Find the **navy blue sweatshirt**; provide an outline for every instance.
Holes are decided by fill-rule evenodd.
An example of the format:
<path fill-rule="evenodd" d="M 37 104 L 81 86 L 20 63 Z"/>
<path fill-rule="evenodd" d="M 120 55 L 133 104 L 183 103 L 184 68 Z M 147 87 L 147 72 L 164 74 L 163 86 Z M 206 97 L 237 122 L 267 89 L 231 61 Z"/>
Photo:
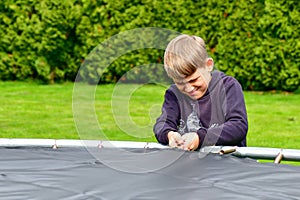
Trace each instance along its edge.
<path fill-rule="evenodd" d="M 230 76 L 227 76 L 223 73 L 219 71 L 212 71 L 212 78 L 209 84 L 208 89 L 204 96 L 197 100 L 193 100 L 186 95 L 181 93 L 177 88 L 175 84 L 171 85 L 167 90 L 164 97 L 164 102 L 162 108 L 162 112 L 159 118 L 157 119 L 153 129 L 156 137 L 159 143 L 166 145 L 169 143 L 167 135 L 169 131 L 173 131 L 178 132 L 182 135 L 189 132 L 197 132 L 200 139 L 199 147 L 211 145 L 234 146 L 246 146 L 246 138 L 248 127 L 247 115 L 243 93 L 240 85 L 237 80 Z"/>

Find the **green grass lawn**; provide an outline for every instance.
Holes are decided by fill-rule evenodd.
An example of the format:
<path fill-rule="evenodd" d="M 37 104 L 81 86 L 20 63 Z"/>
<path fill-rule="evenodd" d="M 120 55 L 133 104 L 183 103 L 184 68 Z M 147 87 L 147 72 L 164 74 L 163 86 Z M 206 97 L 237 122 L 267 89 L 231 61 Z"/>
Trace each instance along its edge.
<path fill-rule="evenodd" d="M 249 126 L 248 139 L 248 145 L 251 146 L 273 147 L 286 148 L 293 148 L 300 149 L 300 95 L 284 93 L 277 94 L 267 93 L 260 93 L 246 92 L 245 96 L 248 113 Z"/>
<path fill-rule="evenodd" d="M 69 83 L 50 85 L 40 85 L 35 83 L 13 82 L 0 82 L 0 138 L 35 138 L 76 139 L 98 139 L 144 141 L 156 141 L 151 130 L 157 116 L 159 115 L 165 89 L 167 89 L 163 86 L 151 85 L 119 85 L 117 88 L 112 85 L 99 85 L 95 91 L 95 110 L 100 131 L 87 129 L 84 133 L 78 133 L 73 118 L 72 105 L 73 83 Z M 249 121 L 248 146 L 268 147 L 291 148 L 300 149 L 300 94 L 279 93 L 245 92 L 246 103 Z"/>

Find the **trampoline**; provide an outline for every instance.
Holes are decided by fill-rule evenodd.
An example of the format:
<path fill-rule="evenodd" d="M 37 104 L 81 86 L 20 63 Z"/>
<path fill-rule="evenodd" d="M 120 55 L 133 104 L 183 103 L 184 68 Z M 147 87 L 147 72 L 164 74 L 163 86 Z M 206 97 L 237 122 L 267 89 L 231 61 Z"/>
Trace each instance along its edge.
<path fill-rule="evenodd" d="M 6 139 L 0 139 L 0 186 L 0 199 L 11 200 L 28 199 L 64 199 L 68 200 L 75 199 L 83 200 L 122 199 L 209 199 L 273 199 L 300 199 L 300 167 L 291 165 L 268 163 L 259 163 L 250 157 L 258 156 L 254 148 L 247 154 L 245 149 L 241 149 L 226 147 L 206 147 L 197 152 L 187 152 L 176 149 L 171 149 L 155 143 L 133 142 L 125 142 L 117 141 L 111 142 L 97 141 L 60 140 Z M 282 151 L 284 160 L 298 160 L 298 150 Z M 274 149 L 268 149 L 264 155 L 268 158 L 274 158 L 277 154 Z"/>

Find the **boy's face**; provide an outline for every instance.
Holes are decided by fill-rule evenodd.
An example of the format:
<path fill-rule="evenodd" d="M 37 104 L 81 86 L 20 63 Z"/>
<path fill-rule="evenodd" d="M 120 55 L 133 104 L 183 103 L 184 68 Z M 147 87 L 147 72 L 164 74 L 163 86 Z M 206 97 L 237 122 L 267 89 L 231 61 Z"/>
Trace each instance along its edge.
<path fill-rule="evenodd" d="M 182 93 L 187 95 L 188 96 L 192 99 L 197 100 L 195 99 L 200 99 L 206 92 L 208 88 L 208 85 L 211 79 L 211 71 L 212 71 L 210 67 L 207 67 L 203 68 L 199 68 L 191 75 L 181 80 L 173 79 L 177 87 Z"/>

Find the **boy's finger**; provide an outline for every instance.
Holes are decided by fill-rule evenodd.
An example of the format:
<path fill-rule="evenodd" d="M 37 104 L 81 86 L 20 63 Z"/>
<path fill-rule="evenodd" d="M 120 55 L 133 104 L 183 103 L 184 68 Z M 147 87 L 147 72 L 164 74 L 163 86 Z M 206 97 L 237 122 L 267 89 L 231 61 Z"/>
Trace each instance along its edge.
<path fill-rule="evenodd" d="M 192 144 L 191 146 L 190 144 L 189 150 L 193 150 L 194 146 L 194 144 Z"/>
<path fill-rule="evenodd" d="M 169 146 L 172 148 L 178 147 L 177 146 L 176 142 L 174 138 L 171 138 L 169 142 Z"/>

